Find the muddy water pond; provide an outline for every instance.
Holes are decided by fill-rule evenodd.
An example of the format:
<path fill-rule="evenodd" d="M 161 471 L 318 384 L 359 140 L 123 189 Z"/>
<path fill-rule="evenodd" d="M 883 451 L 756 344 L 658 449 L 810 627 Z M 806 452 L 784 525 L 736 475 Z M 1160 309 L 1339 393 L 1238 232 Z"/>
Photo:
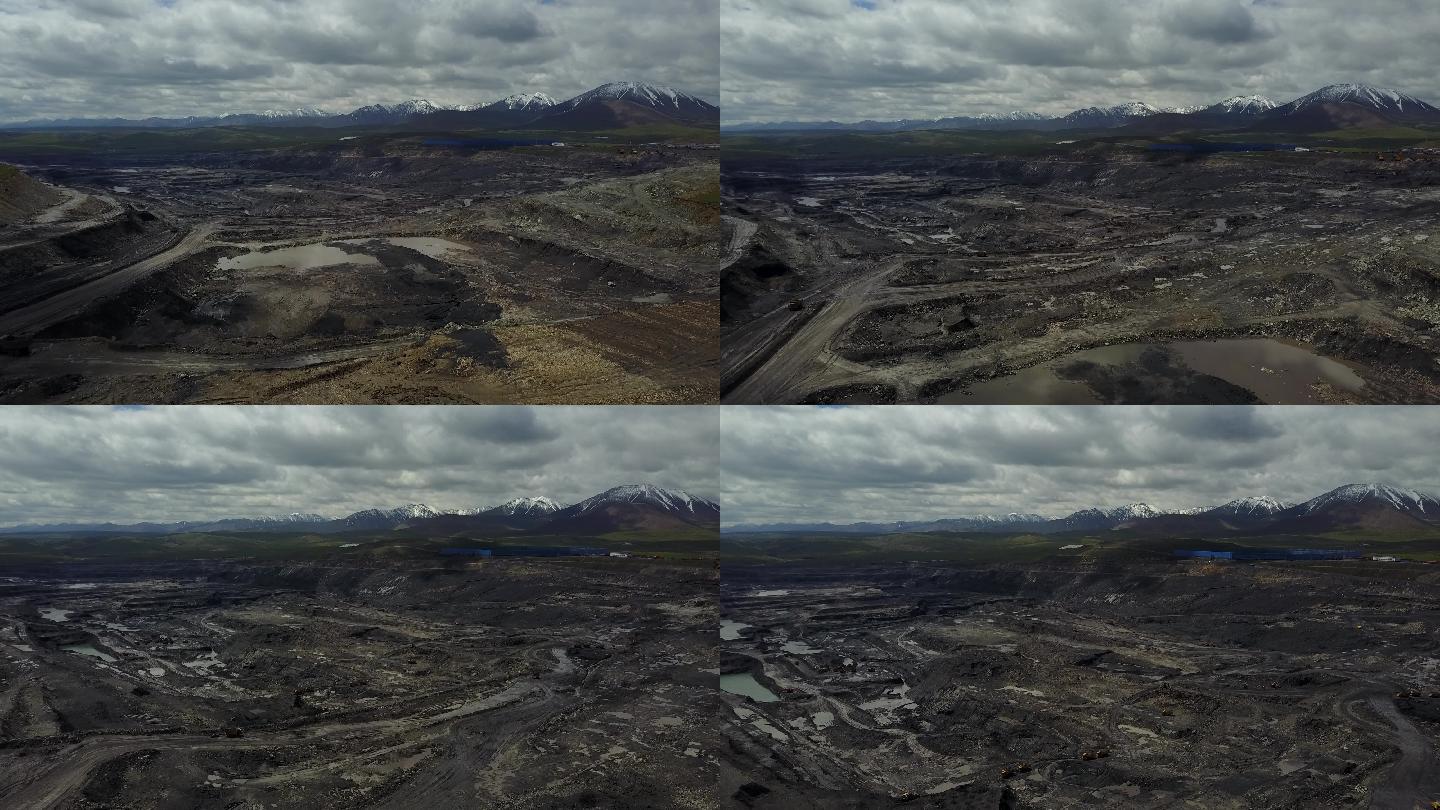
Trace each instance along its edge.
<path fill-rule="evenodd" d="M 740 639 L 743 630 L 752 626 L 748 624 L 733 621 L 726 619 L 721 620 L 720 635 L 721 640 L 731 641 Z"/>
<path fill-rule="evenodd" d="M 750 673 L 738 673 L 720 675 L 720 688 L 730 693 L 749 697 L 758 702 L 766 703 L 779 701 L 779 697 L 762 685 Z"/>
<path fill-rule="evenodd" d="M 218 268 L 222 270 L 242 270 L 266 267 L 282 267 L 294 270 L 305 270 L 323 267 L 348 264 L 361 265 L 380 265 L 379 258 L 365 253 L 351 253 L 330 244 L 319 243 L 269 250 L 261 250 L 219 260 Z"/>
<path fill-rule="evenodd" d="M 949 404 L 1032 404 L 1177 403 L 1214 404 L 1257 402 L 1276 404 L 1317 404 L 1323 402 L 1313 387 L 1320 383 L 1345 392 L 1357 392 L 1366 385 L 1356 368 L 1295 345 L 1269 339 L 1232 339 L 1212 341 L 1189 341 L 1164 344 L 1122 344 L 1072 353 L 1008 376 L 989 380 L 939 396 L 937 402 Z"/>
<path fill-rule="evenodd" d="M 107 663 L 113 663 L 118 660 L 114 657 L 98 649 L 91 645 L 62 645 L 59 649 L 91 657 L 96 658 Z"/>

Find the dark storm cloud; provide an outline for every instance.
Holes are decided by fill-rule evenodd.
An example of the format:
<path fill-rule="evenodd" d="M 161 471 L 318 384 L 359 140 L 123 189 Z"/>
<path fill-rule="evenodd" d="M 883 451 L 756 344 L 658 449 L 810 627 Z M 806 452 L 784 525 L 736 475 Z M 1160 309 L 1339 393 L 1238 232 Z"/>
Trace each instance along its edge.
<path fill-rule="evenodd" d="M 851 522 L 924 519 L 1017 511 L 1060 515 L 1091 506 L 1118 506 L 1138 502 L 1174 509 L 1216 505 L 1238 497 L 1263 494 L 1294 503 L 1346 483 L 1381 482 L 1440 493 L 1440 407 L 1159 407 L 891 406 L 868 408 L 724 408 L 721 417 L 721 499 L 724 522 L 817 521 Z"/>
<path fill-rule="evenodd" d="M 847 0 L 722 0 L 722 108 L 725 121 L 840 120 L 923 118 L 1020 110 L 1059 115 L 1081 107 L 1142 100 L 1161 107 L 1212 103 L 1232 95 L 1267 95 L 1281 104 L 1329 83 L 1360 82 L 1398 88 L 1440 104 L 1440 61 L 1433 44 L 1440 39 L 1440 4 L 1429 0 L 1374 0 L 1359 7 L 1348 0 L 1135 0 L 877 0 L 864 9 Z"/>
<path fill-rule="evenodd" d="M 498 504 L 513 497 L 545 495 L 567 504 L 621 483 L 649 482 L 713 498 L 718 420 L 714 409 L 659 407 L 231 407 L 129 409 L 11 407 L 0 410 L 0 526 L 26 522 L 174 520 L 312 512 L 339 515 L 370 507 L 391 507 L 417 501 L 438 508 L 476 508 Z"/>
<path fill-rule="evenodd" d="M 672 85 L 718 101 L 718 13 L 715 0 L 189 0 L 0 0 L 0 121 L 77 116 L 181 116 L 316 107 L 343 113 L 366 104 L 426 98 L 437 104 L 483 104 L 515 92 L 541 91 L 563 99 L 610 80 L 640 80 Z"/>

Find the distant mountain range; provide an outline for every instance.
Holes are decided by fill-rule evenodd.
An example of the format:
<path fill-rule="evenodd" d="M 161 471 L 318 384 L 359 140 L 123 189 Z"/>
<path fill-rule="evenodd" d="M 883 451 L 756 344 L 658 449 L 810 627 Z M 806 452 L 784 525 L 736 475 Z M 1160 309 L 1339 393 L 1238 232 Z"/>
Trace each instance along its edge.
<path fill-rule="evenodd" d="M 0 528 L 0 535 L 72 534 L 165 534 L 219 532 L 311 532 L 316 533 L 377 532 L 410 529 L 449 534 L 470 531 L 503 531 L 566 535 L 595 535 L 615 531 L 714 528 L 719 524 L 719 505 L 681 490 L 667 489 L 648 484 L 629 484 L 615 487 L 567 507 L 545 497 L 521 497 L 493 507 L 469 510 L 442 511 L 422 504 L 412 504 L 391 509 L 368 509 L 337 518 L 308 513 L 268 517 L 158 523 L 147 522 L 131 524 L 101 523 L 32 524 Z"/>
<path fill-rule="evenodd" d="M 699 97 L 670 87 L 634 82 L 609 82 L 561 103 L 539 92 L 515 94 L 486 104 L 450 107 L 436 105 L 422 98 L 391 105 L 371 104 L 346 113 L 334 113 L 312 108 L 223 115 L 133 119 L 115 118 L 82 118 L 31 120 L 0 125 L 4 129 L 43 130 L 85 128 L 181 129 L 226 126 L 274 127 L 328 127 L 409 125 L 438 128 L 519 128 L 549 130 L 617 129 L 638 124 L 676 124 L 711 127 L 719 124 L 719 108 Z"/>
<path fill-rule="evenodd" d="M 921 532 L 1063 533 L 1126 530 L 1141 534 L 1215 536 L 1239 532 L 1255 534 L 1312 533 L 1357 529 L 1386 530 L 1440 529 L 1440 498 L 1425 493 L 1375 483 L 1345 485 L 1296 505 L 1288 505 L 1267 496 L 1244 497 L 1218 506 L 1174 511 L 1160 510 L 1142 503 L 1113 508 L 1087 508 L 1062 517 L 1045 517 L 1037 514 L 1013 513 L 1002 516 L 973 516 L 924 521 L 840 524 L 825 523 L 741 524 L 725 527 L 726 533 L 823 533 L 878 534 Z"/>
<path fill-rule="evenodd" d="M 1089 107 L 1056 117 L 1018 111 L 1002 115 L 963 116 L 924 120 L 837 122 L 795 122 L 729 125 L 722 128 L 728 132 L 841 130 L 860 131 L 901 131 L 931 129 L 987 130 L 1031 130 L 1048 131 L 1113 129 L 1128 130 L 1140 134 L 1208 130 L 1222 131 L 1252 129 L 1257 131 L 1317 132 L 1354 127 L 1378 127 L 1420 123 L 1440 123 L 1440 108 L 1400 91 L 1361 84 L 1340 84 L 1328 86 L 1282 105 L 1260 96 L 1235 96 L 1213 104 L 1174 108 L 1160 108 L 1138 101 L 1106 107 Z"/>

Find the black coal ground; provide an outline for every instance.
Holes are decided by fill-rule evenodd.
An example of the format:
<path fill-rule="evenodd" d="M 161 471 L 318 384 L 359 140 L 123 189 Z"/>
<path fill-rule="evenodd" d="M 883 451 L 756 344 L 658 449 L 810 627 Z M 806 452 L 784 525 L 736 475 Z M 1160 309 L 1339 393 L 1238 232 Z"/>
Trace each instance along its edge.
<path fill-rule="evenodd" d="M 923 564 L 835 568 L 795 565 L 725 567 L 722 618 L 750 625 L 737 640 L 722 643 L 722 672 L 749 672 L 779 699 L 770 703 L 724 692 L 721 722 L 728 752 L 720 769 L 723 806 L 759 808 L 886 808 L 1213 807 L 1234 808 L 1361 807 L 1408 808 L 1440 792 L 1436 619 L 1440 606 L 1429 593 L 1440 576 L 1428 565 L 1347 564 L 1152 564 L 1120 571 L 1062 564 L 957 568 Z"/>

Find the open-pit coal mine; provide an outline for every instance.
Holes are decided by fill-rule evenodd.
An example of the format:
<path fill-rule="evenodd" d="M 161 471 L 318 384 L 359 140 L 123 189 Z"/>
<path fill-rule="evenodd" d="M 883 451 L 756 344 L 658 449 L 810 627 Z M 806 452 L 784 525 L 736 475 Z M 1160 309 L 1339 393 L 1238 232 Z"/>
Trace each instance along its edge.
<path fill-rule="evenodd" d="M 950 810 L 1093 807 L 1120 808 L 1357 808 L 1415 810 L 1440 799 L 1440 627 L 1439 571 L 1423 563 L 1155 561 L 1117 566 L 1085 561 L 1080 551 L 1070 559 L 1021 565 L 861 564 L 725 565 L 721 596 L 722 806 L 740 808 L 943 808 Z"/>
<path fill-rule="evenodd" d="M 1422 403 L 1440 400 L 1437 334 L 1440 318 L 1440 164 L 1377 162 L 1372 155 L 1303 151 L 1197 156 L 1077 147 L 1029 157 L 726 157 L 722 182 L 726 246 L 721 282 L 722 400 L 735 403 L 1184 404 L 1271 403 Z"/>
<path fill-rule="evenodd" d="M 0 403 L 690 403 L 715 401 L 718 355 L 715 289 L 718 166 L 713 154 L 679 145 L 469 149 L 405 135 L 343 137 L 331 146 L 178 154 L 0 155 L 20 165 L 0 169 Z"/>
<path fill-rule="evenodd" d="M 379 808 L 713 808 L 716 573 L 711 567 L 605 557 L 587 559 L 513 559 L 422 564 L 184 562 L 8 565 L 0 578 L 0 801 L 6 808 L 102 808 L 146 810 L 354 807 Z"/>

